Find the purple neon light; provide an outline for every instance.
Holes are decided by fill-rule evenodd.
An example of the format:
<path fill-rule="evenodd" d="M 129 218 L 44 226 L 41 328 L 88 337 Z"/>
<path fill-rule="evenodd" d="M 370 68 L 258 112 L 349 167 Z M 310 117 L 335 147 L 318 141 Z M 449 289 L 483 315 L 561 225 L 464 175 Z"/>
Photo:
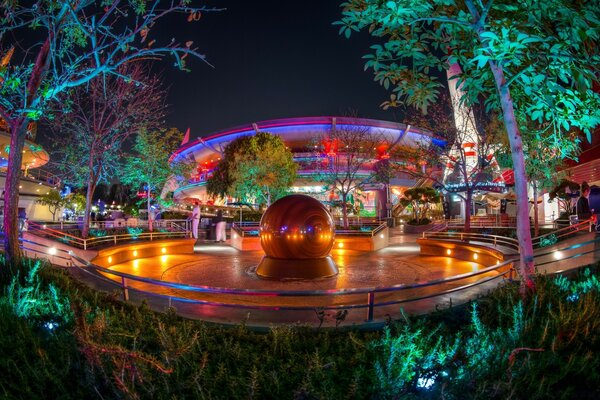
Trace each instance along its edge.
<path fill-rule="evenodd" d="M 334 118 L 338 126 L 361 125 L 376 128 L 401 131 L 404 136 L 406 125 L 392 122 L 378 120 L 342 117 L 323 116 L 321 117 L 307 117 L 271 120 L 254 123 L 260 131 L 274 128 L 279 130 L 283 128 L 290 127 L 304 126 L 308 127 L 331 126 Z M 249 125 L 235 127 L 203 138 L 199 138 L 175 151 L 171 158 L 171 161 L 187 153 L 187 152 L 203 142 L 208 143 L 220 138 L 227 137 L 231 140 L 245 134 L 251 134 L 255 132 L 253 124 Z M 411 127 L 411 133 L 419 133 L 420 135 L 433 136 L 418 128 Z"/>

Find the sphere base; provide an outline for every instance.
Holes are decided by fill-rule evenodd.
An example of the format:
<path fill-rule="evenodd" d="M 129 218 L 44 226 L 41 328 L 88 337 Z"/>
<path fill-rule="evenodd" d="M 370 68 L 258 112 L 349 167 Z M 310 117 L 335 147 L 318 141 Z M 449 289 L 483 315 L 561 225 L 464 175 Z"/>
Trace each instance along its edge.
<path fill-rule="evenodd" d="M 274 279 L 313 279 L 330 277 L 338 274 L 338 270 L 332 258 L 328 257 L 313 259 L 281 259 L 264 256 L 257 268 L 256 272 L 259 277 Z"/>

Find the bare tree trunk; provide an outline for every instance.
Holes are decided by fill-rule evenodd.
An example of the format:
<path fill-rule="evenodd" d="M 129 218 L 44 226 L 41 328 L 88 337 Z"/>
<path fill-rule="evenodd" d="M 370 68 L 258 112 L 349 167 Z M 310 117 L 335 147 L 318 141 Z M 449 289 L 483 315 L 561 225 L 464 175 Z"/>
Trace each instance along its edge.
<path fill-rule="evenodd" d="M 6 282 L 11 279 L 15 267 L 21 262 L 22 256 L 18 241 L 18 216 L 19 182 L 21 173 L 22 151 L 25 141 L 28 119 L 23 117 L 6 122 L 10 125 L 11 135 L 10 151 L 8 158 L 7 174 L 5 183 L 4 210 L 4 246 L 6 262 L 6 267 L 0 270 L 0 278 Z M 53 38 L 49 36 L 41 47 L 37 55 L 36 60 L 27 85 L 27 92 L 26 105 L 31 106 L 38 91 L 44 75 L 47 70 L 49 58 L 50 44 Z"/>
<path fill-rule="evenodd" d="M 342 207 L 343 221 L 343 225 L 344 229 L 348 229 L 349 225 L 348 223 L 347 206 L 346 199 L 347 201 L 347 194 L 346 192 L 342 192 Z"/>
<path fill-rule="evenodd" d="M 148 183 L 147 190 L 147 207 L 148 223 L 148 227 L 150 232 L 154 231 L 153 230 L 153 221 L 151 213 L 151 203 L 150 196 L 151 194 L 150 183 Z"/>
<path fill-rule="evenodd" d="M 464 228 L 464 232 L 470 232 L 471 222 L 471 216 L 472 198 L 473 192 L 471 188 L 467 188 L 466 192 L 465 207 L 465 215 Z"/>
<path fill-rule="evenodd" d="M 93 199 L 93 195 L 96 187 L 96 177 L 90 171 L 90 175 L 88 179 L 88 185 L 86 195 L 86 202 L 82 230 L 82 238 L 87 238 L 89 234 L 89 230 L 91 209 Z"/>
<path fill-rule="evenodd" d="M 27 125 L 27 119 L 22 119 L 10 125 L 11 134 L 10 151 L 8 155 L 8 165 L 4 190 L 4 219 L 3 223 L 4 237 L 4 246 L 6 262 L 5 268 L 1 269 L 0 274 L 2 282 L 8 282 L 12 277 L 16 266 L 21 263 L 22 255 L 19 245 L 18 200 L 19 202 L 19 186 L 21 174 L 22 154 L 22 150 L 25 140 Z"/>
<path fill-rule="evenodd" d="M 533 180 L 532 185 L 533 183 L 533 188 L 534 210 L 534 235 L 535 237 L 539 236 L 539 213 L 537 200 L 538 196 L 538 190 L 537 181 Z"/>
<path fill-rule="evenodd" d="M 527 179 L 525 168 L 522 139 L 518 127 L 514 113 L 514 107 L 509 88 L 508 88 L 502 68 L 495 61 L 489 61 L 490 66 L 494 76 L 499 94 L 503 114 L 503 118 L 506 128 L 509 140 L 512 156 L 515 184 L 515 190 L 517 198 L 517 234 L 520 245 L 520 255 L 519 272 L 523 283 L 530 289 L 535 289 L 535 285 L 532 279 L 535 271 L 534 258 L 531 236 L 528 208 Z"/>

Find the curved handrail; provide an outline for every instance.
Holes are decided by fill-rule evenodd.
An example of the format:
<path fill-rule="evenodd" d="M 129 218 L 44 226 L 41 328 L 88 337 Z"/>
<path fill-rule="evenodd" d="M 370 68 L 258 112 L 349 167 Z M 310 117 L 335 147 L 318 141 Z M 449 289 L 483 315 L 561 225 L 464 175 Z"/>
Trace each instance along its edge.
<path fill-rule="evenodd" d="M 515 239 L 502 236 L 485 234 L 475 233 L 451 232 L 427 232 L 423 232 L 422 237 L 426 239 L 440 239 L 449 240 L 472 241 L 478 241 L 493 244 L 494 246 L 501 245 L 517 251 L 519 250 L 519 241 Z"/>
<path fill-rule="evenodd" d="M 542 247 L 541 244 L 543 240 L 552 236 L 558 240 L 565 237 L 577 232 L 585 231 L 592 232 L 591 226 L 593 223 L 593 219 L 590 218 L 576 224 L 570 225 L 560 229 L 532 238 L 532 243 L 534 247 Z"/>
<path fill-rule="evenodd" d="M 90 246 L 98 244 L 111 242 L 116 245 L 120 241 L 124 241 L 144 239 L 148 239 L 151 241 L 155 239 L 174 237 L 180 236 L 187 237 L 191 233 L 187 230 L 179 230 L 163 232 L 158 231 L 150 232 L 144 232 L 137 234 L 122 234 L 93 237 L 85 239 L 71 235 L 62 231 L 50 228 L 45 225 L 31 222 L 28 229 L 32 234 L 40 234 L 49 236 L 55 239 L 62 240 L 67 244 L 73 245 L 87 250 Z"/>
<path fill-rule="evenodd" d="M 150 296 L 196 304 L 243 309 L 278 310 L 312 310 L 317 309 L 332 310 L 368 308 L 367 322 L 373 321 L 374 308 L 397 304 L 411 302 L 456 292 L 489 282 L 495 279 L 508 277 L 511 281 L 514 271 L 512 258 L 503 262 L 477 271 L 453 276 L 416 284 L 401 284 L 384 287 L 376 287 L 316 290 L 296 290 L 282 291 L 274 290 L 227 288 L 184 284 L 147 278 L 112 270 L 96 265 L 77 256 L 73 252 L 69 252 L 71 259 L 80 264 L 73 263 L 74 266 L 103 279 L 109 281 L 112 285 L 119 286 L 118 281 L 108 278 L 102 274 L 112 275 L 121 278 L 121 286 L 125 300 L 129 299 L 130 290 Z M 221 295 L 261 296 L 270 297 L 293 297 L 342 296 L 367 294 L 367 299 L 365 303 L 316 306 L 262 305 L 219 302 L 163 294 L 139 289 L 129 286 L 129 280 L 188 292 Z M 375 293 L 398 292 L 442 285 L 479 276 L 496 270 L 498 274 L 456 287 L 423 295 L 375 303 Z M 505 271 L 500 270 L 509 266 Z"/>

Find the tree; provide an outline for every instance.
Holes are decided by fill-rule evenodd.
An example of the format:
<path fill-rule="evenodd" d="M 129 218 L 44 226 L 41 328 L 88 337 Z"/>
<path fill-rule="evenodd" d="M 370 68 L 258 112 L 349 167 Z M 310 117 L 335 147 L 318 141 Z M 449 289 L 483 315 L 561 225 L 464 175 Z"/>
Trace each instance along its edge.
<path fill-rule="evenodd" d="M 221 159 L 207 182 L 207 190 L 210 195 L 224 197 L 228 195 L 234 196 L 241 201 L 249 201 L 253 203 L 263 203 L 269 206 L 272 202 L 285 195 L 296 178 L 297 166 L 290 151 L 279 137 L 266 132 L 259 132 L 254 135 L 241 137 L 233 141 L 227 146 Z"/>
<path fill-rule="evenodd" d="M 365 185 L 385 177 L 384 168 L 377 169 L 378 173 L 373 173 L 373 167 L 377 159 L 377 148 L 382 146 L 388 149 L 389 141 L 384 135 L 365 126 L 351 125 L 337 126 L 322 137 L 316 147 L 321 160 L 314 165 L 316 172 L 314 180 L 325 183 L 329 189 L 337 192 L 341 199 L 341 204 L 344 228 L 348 229 L 348 201 L 351 193 L 363 189 Z"/>
<path fill-rule="evenodd" d="M 2 1 L 0 8 L 0 116 L 10 128 L 11 139 L 5 188 L 4 246 L 7 265 L 0 273 L 5 280 L 12 276 L 12 269 L 21 259 L 18 241 L 17 217 L 22 150 L 29 121 L 38 119 L 46 113 L 48 104 L 69 89 L 86 84 L 96 77 L 113 75 L 128 79 L 119 72 L 123 65 L 142 58 L 159 58 L 165 55 L 173 55 L 179 68 L 185 69 L 186 57 L 190 56 L 204 60 L 189 41 L 183 44 L 173 39 L 165 42 L 153 33 L 159 30 L 161 18 L 171 14 L 184 13 L 189 21 L 196 21 L 202 12 L 215 9 L 203 7 L 192 7 L 187 2 L 120 0 L 109 2 L 97 0 L 79 1 L 74 0 L 25 2 L 17 1 Z M 9 42 L 19 40 L 18 46 Z"/>
<path fill-rule="evenodd" d="M 431 187 L 417 187 L 415 188 L 407 189 L 402 195 L 400 201 L 403 206 L 407 206 L 410 205 L 412 210 L 412 220 L 409 222 L 415 225 L 420 225 L 429 223 L 428 216 L 431 204 L 439 203 L 441 197 L 437 191 Z"/>
<path fill-rule="evenodd" d="M 82 237 L 87 238 L 89 229 L 90 212 L 96 187 L 100 181 L 108 182 L 115 176 L 120 166 L 121 148 L 130 136 L 144 129 L 152 129 L 159 125 L 165 114 L 165 93 L 156 77 L 148 76 L 147 68 L 139 61 L 122 66 L 118 71 L 121 75 L 131 77 L 127 81 L 118 76 L 97 77 L 91 80 L 87 85 L 74 88 L 68 95 L 70 110 L 52 121 L 51 125 L 54 132 L 54 146 L 58 168 L 67 180 L 79 186 L 87 187 L 86 202 L 82 231 Z"/>
<path fill-rule="evenodd" d="M 391 154 L 392 166 L 397 170 L 417 179 L 432 183 L 443 191 L 449 193 L 454 193 L 464 201 L 464 229 L 467 233 L 470 229 L 472 200 L 475 192 L 481 190 L 500 191 L 504 189 L 503 183 L 493 182 L 499 176 L 500 170 L 494 156 L 501 147 L 498 143 L 502 127 L 495 115 L 486 115 L 479 109 L 474 110 L 459 104 L 456 96 L 441 95 L 440 100 L 429 108 L 427 116 L 420 114 L 407 113 L 407 120 L 420 127 L 438 133 L 439 137 L 434 140 L 418 142 L 414 147 L 396 146 Z M 454 109 L 454 118 L 448 118 L 448 108 L 451 104 Z"/>
<path fill-rule="evenodd" d="M 55 221 L 55 217 L 56 213 L 60 210 L 67 204 L 67 200 L 61 196 L 58 190 L 54 189 L 50 189 L 47 193 L 41 196 L 36 202 L 36 203 L 47 206 L 49 210 L 52 215 L 52 221 Z"/>
<path fill-rule="evenodd" d="M 144 130 L 137 135 L 135 144 L 133 148 L 133 155 L 126 157 L 121 179 L 123 183 L 138 187 L 143 185 L 146 192 L 146 202 L 148 214 L 149 229 L 152 230 L 151 205 L 152 193 L 162 188 L 167 181 L 171 178 L 179 179 L 190 174 L 193 167 L 190 163 L 184 161 L 169 163 L 170 157 L 179 147 L 183 138 L 183 133 L 175 128 L 156 130 Z"/>
<path fill-rule="evenodd" d="M 519 3 L 507 0 L 485 1 L 461 0 L 398 0 L 392 1 L 370 0 L 352 0 L 342 4 L 343 10 L 340 33 L 349 37 L 352 32 L 367 28 L 372 36 L 386 39 L 385 43 L 372 46 L 374 53 L 367 55 L 366 67 L 373 69 L 376 80 L 386 88 L 393 87 L 394 96 L 386 105 L 391 106 L 404 102 L 425 109 L 435 101 L 442 85 L 433 71 L 448 70 L 451 65 L 458 64 L 464 71 L 458 76 L 464 95 L 462 101 L 469 105 L 483 98 L 488 111 L 495 110 L 502 116 L 509 142 L 513 161 L 517 199 L 517 234 L 521 245 L 519 271 L 526 286 L 533 288 L 534 263 L 528 212 L 527 179 L 519 121 L 536 120 L 549 128 L 537 133 L 540 140 L 557 149 L 563 157 L 572 156 L 575 150 L 563 134 L 573 127 L 581 129 L 589 138 L 593 127 L 600 122 L 600 96 L 592 91 L 592 83 L 598 81 L 597 66 L 600 60 L 597 42 L 600 32 L 600 3 L 563 0 L 530 0 Z"/>
<path fill-rule="evenodd" d="M 580 184 L 574 182 L 567 179 L 562 179 L 557 186 L 556 186 L 549 191 L 549 201 L 557 200 L 559 205 L 559 209 L 562 209 L 567 219 L 573 212 L 573 199 L 577 197 L 577 193 L 579 192 L 580 188 Z M 559 218 L 563 216 L 562 213 Z"/>
<path fill-rule="evenodd" d="M 77 215 L 86 209 L 86 197 L 80 193 L 72 193 L 65 197 L 66 202 L 65 206 L 73 211 L 75 215 Z"/>

